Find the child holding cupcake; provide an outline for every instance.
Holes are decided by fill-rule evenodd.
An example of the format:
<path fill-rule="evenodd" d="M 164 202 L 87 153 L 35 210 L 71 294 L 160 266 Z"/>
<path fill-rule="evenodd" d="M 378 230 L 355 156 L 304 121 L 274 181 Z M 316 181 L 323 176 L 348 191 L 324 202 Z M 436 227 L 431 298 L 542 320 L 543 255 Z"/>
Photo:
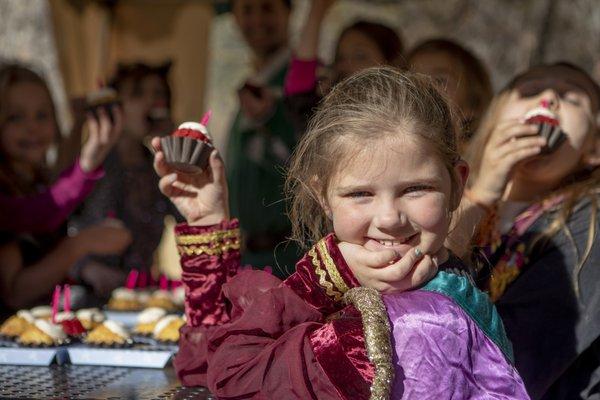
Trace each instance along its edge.
<path fill-rule="evenodd" d="M 210 158 L 210 166 L 203 174 L 177 174 L 165 162 L 159 140 L 155 139 L 155 168 L 161 177 L 160 189 L 173 201 L 187 221 L 176 228 L 186 290 L 186 325 L 181 329 L 180 348 L 174 364 L 184 385 L 206 385 L 219 398 L 317 398 L 321 399 L 418 398 L 435 395 L 436 399 L 529 398 L 512 363 L 512 351 L 496 310 L 487 297 L 473 286 L 469 269 L 443 247 L 453 210 L 458 206 L 469 168 L 457 155 L 456 129 L 448 104 L 428 79 L 389 68 L 373 68 L 359 73 L 337 85 L 324 99 L 294 156 L 288 176 L 288 188 L 292 198 L 291 218 L 298 238 L 311 247 L 297 264 L 295 273 L 283 282 L 266 272 L 240 269 L 240 243 L 238 222 L 229 218 L 224 166 L 215 150 Z"/>
<path fill-rule="evenodd" d="M 17 229 L 10 231 L 3 227 L 0 242 L 0 317 L 10 309 L 16 310 L 47 299 L 54 286 L 62 281 L 71 273 L 77 259 L 89 253 L 121 252 L 129 243 L 131 235 L 116 221 L 105 221 L 67 238 L 63 223 L 65 217 L 89 191 L 93 185 L 102 175 L 101 164 L 118 135 L 120 129 L 119 113 L 116 109 L 114 126 L 105 113 L 101 113 L 98 119 L 88 118 L 89 139 L 83 147 L 78 161 L 51 186 L 46 161 L 47 152 L 59 136 L 54 107 L 47 85 L 41 77 L 29 69 L 15 65 L 8 65 L 0 68 L 0 196 L 10 201 L 11 207 L 2 212 L 2 219 Z M 30 217 L 39 218 L 40 228 Z M 82 271 L 82 276 L 91 271 L 92 267 L 86 271 Z"/>
<path fill-rule="evenodd" d="M 473 141 L 469 157 L 473 171 L 468 195 L 463 201 L 459 228 L 452 234 L 461 236 L 451 244 L 464 244 L 480 219 L 478 242 L 492 267 L 484 269 L 484 282 L 502 317 L 509 337 L 514 343 L 516 365 L 532 398 L 555 399 L 594 398 L 598 392 L 600 365 L 598 354 L 598 340 L 600 336 L 600 300 L 598 296 L 600 281 L 600 249 L 597 238 L 600 221 L 597 216 L 600 181 L 600 142 L 598 129 L 600 110 L 600 88 L 586 72 L 571 64 L 559 63 L 535 67 L 517 76 L 496 96 Z M 553 140 L 557 134 L 564 136 L 562 140 Z"/>

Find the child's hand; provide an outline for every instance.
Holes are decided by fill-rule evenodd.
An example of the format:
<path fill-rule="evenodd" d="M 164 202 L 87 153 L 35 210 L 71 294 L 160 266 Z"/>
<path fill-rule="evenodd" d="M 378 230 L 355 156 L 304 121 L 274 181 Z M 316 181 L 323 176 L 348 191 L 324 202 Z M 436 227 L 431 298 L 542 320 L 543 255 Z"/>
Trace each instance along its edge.
<path fill-rule="evenodd" d="M 122 130 L 122 113 L 118 106 L 113 106 L 111 112 L 114 122 L 112 122 L 108 114 L 104 109 L 100 108 L 97 113 L 98 117 L 97 119 L 90 115 L 87 116 L 86 124 L 88 128 L 89 136 L 81 151 L 80 162 L 81 167 L 84 172 L 89 172 L 94 170 L 100 166 L 104 161 L 107 155 L 119 138 Z"/>
<path fill-rule="evenodd" d="M 546 142 L 546 138 L 536 135 L 538 129 L 537 125 L 526 124 L 517 120 L 511 120 L 498 124 L 485 148 L 479 174 L 471 189 L 472 194 L 482 203 L 491 206 L 502 198 L 515 166 L 522 161 L 540 153 Z"/>
<path fill-rule="evenodd" d="M 248 86 L 243 86 L 238 92 L 240 107 L 243 114 L 250 120 L 256 123 L 262 123 L 268 120 L 274 112 L 275 108 L 275 97 L 268 87 L 258 86 L 249 86 L 254 88 L 250 90 Z"/>
<path fill-rule="evenodd" d="M 92 254 L 107 255 L 120 254 L 132 243 L 132 236 L 130 231 L 124 226 L 122 222 L 114 219 L 107 219 L 99 224 L 80 230 L 77 235 L 72 238 L 75 242 L 77 251 L 81 251 L 85 254 Z"/>
<path fill-rule="evenodd" d="M 417 252 L 415 247 L 398 260 L 399 256 L 394 250 L 371 251 L 362 246 L 341 241 L 338 245 L 346 262 L 361 285 L 372 288 L 383 294 L 398 293 L 421 286 L 430 280 L 437 272 L 437 263 L 432 256 Z"/>
<path fill-rule="evenodd" d="M 227 185 L 223 161 L 220 157 L 217 150 L 213 150 L 209 160 L 209 168 L 198 174 L 187 174 L 176 172 L 167 165 L 161 147 L 159 138 L 154 138 L 151 143 L 155 151 L 154 166 L 157 173 L 161 178 L 159 182 L 159 187 L 162 193 L 168 197 L 174 203 L 178 210 L 186 219 L 189 225 L 213 225 L 229 219 L 228 196 Z"/>

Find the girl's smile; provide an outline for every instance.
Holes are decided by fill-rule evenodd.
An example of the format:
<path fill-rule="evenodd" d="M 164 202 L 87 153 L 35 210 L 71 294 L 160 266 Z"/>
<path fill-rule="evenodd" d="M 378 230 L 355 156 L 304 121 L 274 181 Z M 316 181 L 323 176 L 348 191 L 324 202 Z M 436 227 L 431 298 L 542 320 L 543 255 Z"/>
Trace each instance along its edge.
<path fill-rule="evenodd" d="M 328 190 L 327 207 L 332 220 L 335 233 L 339 240 L 361 245 L 370 250 L 393 249 L 401 256 L 417 245 L 423 251 L 431 254 L 440 250 L 447 235 L 451 212 L 456 206 L 453 201 L 450 173 L 430 143 L 415 136 L 402 133 L 396 133 L 376 142 L 368 149 L 362 149 L 333 176 Z M 459 176 L 465 175 L 466 170 L 462 172 L 456 171 Z M 467 168 L 461 163 L 459 168 Z"/>

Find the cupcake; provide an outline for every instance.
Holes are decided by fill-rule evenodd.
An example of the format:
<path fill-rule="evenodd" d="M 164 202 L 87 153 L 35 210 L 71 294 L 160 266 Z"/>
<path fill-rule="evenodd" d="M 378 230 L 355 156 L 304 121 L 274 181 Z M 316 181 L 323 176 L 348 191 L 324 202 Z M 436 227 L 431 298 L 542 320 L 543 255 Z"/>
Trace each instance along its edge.
<path fill-rule="evenodd" d="M 166 315 L 166 311 L 164 309 L 156 307 L 147 308 L 140 313 L 137 319 L 137 323 L 134 329 L 135 333 L 143 335 L 152 335 L 154 329 L 157 323 L 160 319 Z"/>
<path fill-rule="evenodd" d="M 181 172 L 188 173 L 196 173 L 201 172 L 207 167 L 210 154 L 214 148 L 212 144 L 212 139 L 206 127 L 203 123 L 191 122 L 185 122 L 178 127 L 171 135 L 161 139 L 161 146 L 164 153 L 166 162 L 175 169 Z M 206 116 L 203 121 L 208 119 Z"/>
<path fill-rule="evenodd" d="M 173 311 L 177 309 L 177 307 L 174 301 L 173 294 L 169 291 L 165 289 L 158 289 L 153 292 L 150 298 L 147 303 L 147 307 L 154 307 L 161 308 L 168 311 Z"/>
<path fill-rule="evenodd" d="M 60 345 L 66 341 L 67 337 L 61 326 L 42 319 L 37 319 L 20 335 L 18 341 L 22 344 L 28 346 L 49 346 Z"/>
<path fill-rule="evenodd" d="M 538 130 L 537 134 L 546 138 L 546 144 L 542 150 L 542 153 L 547 154 L 552 152 L 558 148 L 566 139 L 566 135 L 560 127 L 559 122 L 555 114 L 546 107 L 541 106 L 528 111 L 524 118 L 526 124 L 533 124 L 538 125 Z"/>
<path fill-rule="evenodd" d="M 102 346 L 107 346 L 124 345 L 131 341 L 130 336 L 123 324 L 115 321 L 107 320 L 92 330 L 87 336 L 85 340 L 85 343 Z"/>
<path fill-rule="evenodd" d="M 169 315 L 164 317 L 157 322 L 155 327 L 153 331 L 153 337 L 157 340 L 165 342 L 177 342 L 179 339 L 179 330 L 185 323 L 185 321 L 181 316 Z"/>
<path fill-rule="evenodd" d="M 76 312 L 76 316 L 86 330 L 91 330 L 101 324 L 105 319 L 105 315 L 97 308 L 90 308 L 86 309 L 81 309 Z"/>
<path fill-rule="evenodd" d="M 49 306 L 38 306 L 29 310 L 34 319 L 41 319 L 50 320 L 52 315 L 52 308 Z"/>
<path fill-rule="evenodd" d="M 116 289 L 112 292 L 111 297 L 108 303 L 108 308 L 112 310 L 121 311 L 136 311 L 142 308 L 142 306 L 134 289 L 124 288 L 126 287 L 122 287 Z"/>
<path fill-rule="evenodd" d="M 104 108 L 110 116 L 110 108 L 114 105 L 120 104 L 119 103 L 118 95 L 117 91 L 112 88 L 108 87 L 104 87 L 95 91 L 88 93 L 86 97 L 86 109 L 91 112 L 95 114 L 99 108 Z"/>
<path fill-rule="evenodd" d="M 15 338 L 22 334 L 25 330 L 34 324 L 34 318 L 30 312 L 26 310 L 20 310 L 14 315 L 7 319 L 0 327 L 0 334 L 7 337 Z"/>
<path fill-rule="evenodd" d="M 76 317 L 75 313 L 68 311 L 62 311 L 64 312 L 57 313 L 55 317 L 55 323 L 61 326 L 64 332 L 70 337 L 79 337 L 85 334 L 86 330 L 80 321 Z"/>

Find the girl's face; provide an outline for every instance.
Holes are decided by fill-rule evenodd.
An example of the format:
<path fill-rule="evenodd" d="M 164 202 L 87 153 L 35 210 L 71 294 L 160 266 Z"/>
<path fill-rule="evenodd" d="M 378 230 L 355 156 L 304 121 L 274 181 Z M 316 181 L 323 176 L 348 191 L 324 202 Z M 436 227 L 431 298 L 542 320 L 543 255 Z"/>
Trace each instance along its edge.
<path fill-rule="evenodd" d="M 360 32 L 355 30 L 348 30 L 341 38 L 338 46 L 334 68 L 339 79 L 343 79 L 359 71 L 386 63 L 385 57 L 377 45 L 367 36 Z"/>
<path fill-rule="evenodd" d="M 568 138 L 558 149 L 549 154 L 534 157 L 518 165 L 515 171 L 515 177 L 531 181 L 550 184 L 558 183 L 567 176 L 574 172 L 585 164 L 586 156 L 595 150 L 595 135 L 590 98 L 579 88 L 566 80 L 548 78 L 540 79 L 523 83 L 510 93 L 507 101 L 501 113 L 500 121 L 523 119 L 526 113 L 541 106 L 548 109 L 553 115 Z"/>
<path fill-rule="evenodd" d="M 167 108 L 168 104 L 167 89 L 163 80 L 157 75 L 147 75 L 137 82 L 132 79 L 127 80 L 122 84 L 121 91 L 121 95 L 123 107 L 125 132 L 140 140 L 148 135 L 152 135 L 151 113 L 153 109 L 160 108 Z"/>
<path fill-rule="evenodd" d="M 42 165 L 45 160 L 47 152 L 56 138 L 56 124 L 51 100 L 43 87 L 36 83 L 30 82 L 20 82 L 11 86 L 7 92 L 5 115 L 6 119 L 0 133 L 0 142 L 1 148 L 6 157 L 13 163 L 35 167 Z"/>
<path fill-rule="evenodd" d="M 333 222 L 334 230 L 339 240 L 365 246 L 368 250 L 393 249 L 401 256 L 417 245 L 425 253 L 433 254 L 440 250 L 447 235 L 450 221 L 450 211 L 456 207 L 452 200 L 451 178 L 448 170 L 438 156 L 432 145 L 419 138 L 404 136 L 382 139 L 375 144 L 376 154 L 370 151 L 363 150 L 332 178 L 327 195 L 326 210 Z M 455 172 L 461 183 L 460 194 L 468 171 L 465 163 L 458 163 Z"/>

